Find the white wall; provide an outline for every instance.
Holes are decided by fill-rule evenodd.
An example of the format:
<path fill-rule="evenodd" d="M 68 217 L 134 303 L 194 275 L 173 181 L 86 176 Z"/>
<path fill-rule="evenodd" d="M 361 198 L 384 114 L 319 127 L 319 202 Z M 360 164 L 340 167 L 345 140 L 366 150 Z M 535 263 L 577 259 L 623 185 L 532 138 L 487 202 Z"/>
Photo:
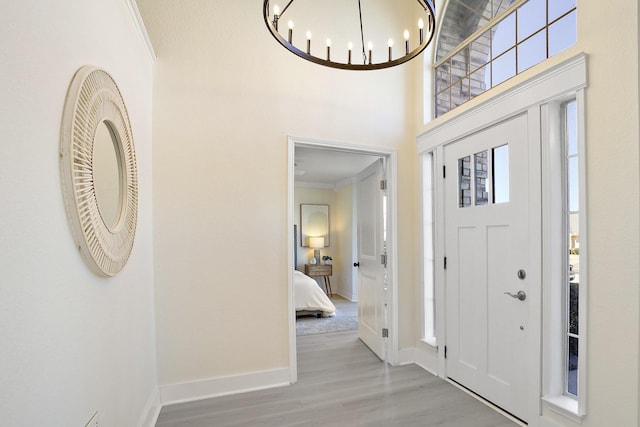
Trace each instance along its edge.
<path fill-rule="evenodd" d="M 209 0 L 142 0 L 139 4 L 158 57 L 154 72 L 154 204 L 159 375 L 162 385 L 195 384 L 230 376 L 288 368 L 287 273 L 287 135 L 395 149 L 399 150 L 399 208 L 408 218 L 400 224 L 400 287 L 412 293 L 414 273 L 413 246 L 416 224 L 414 132 L 405 118 L 414 114 L 407 100 L 414 96 L 410 81 L 411 65 L 373 72 L 348 72 L 320 67 L 296 57 L 277 44 L 265 29 L 261 12 L 262 2 Z M 407 323 L 405 341 L 412 346 L 411 295 L 401 301 L 401 322 Z"/>
<path fill-rule="evenodd" d="M 154 328 L 151 174 L 151 101 L 152 59 L 135 26 L 126 3 L 121 0 L 98 1 L 60 0 L 53 2 L 27 0 L 19 2 L 3 2 L 0 18 L 0 66 L 2 150 L 0 158 L 0 332 L 2 339 L 0 354 L 0 421 L 5 426 L 84 426 L 97 410 L 104 426 L 133 426 L 154 414 L 153 397 L 157 387 Z M 74 245 L 63 204 L 59 172 L 59 143 L 62 112 L 68 87 L 76 70 L 87 63 L 105 68 L 116 80 L 127 105 L 135 141 L 139 179 L 139 215 L 135 245 L 128 264 L 118 276 L 106 280 L 91 274 Z"/>

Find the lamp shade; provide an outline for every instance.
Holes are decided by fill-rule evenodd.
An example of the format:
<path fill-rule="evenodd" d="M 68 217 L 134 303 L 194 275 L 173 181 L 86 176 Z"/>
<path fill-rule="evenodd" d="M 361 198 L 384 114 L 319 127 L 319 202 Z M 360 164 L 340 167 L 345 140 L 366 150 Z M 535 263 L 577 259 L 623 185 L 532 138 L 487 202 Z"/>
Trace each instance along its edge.
<path fill-rule="evenodd" d="M 324 248 L 325 244 L 324 243 L 325 238 L 322 236 L 318 237 L 309 237 L 309 247 L 312 248 L 316 249 L 320 248 Z"/>

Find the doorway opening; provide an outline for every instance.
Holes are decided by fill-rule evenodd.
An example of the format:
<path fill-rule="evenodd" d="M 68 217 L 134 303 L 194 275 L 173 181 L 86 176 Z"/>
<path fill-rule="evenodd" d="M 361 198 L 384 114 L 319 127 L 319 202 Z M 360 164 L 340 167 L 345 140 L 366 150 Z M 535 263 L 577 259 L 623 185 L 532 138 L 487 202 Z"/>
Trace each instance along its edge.
<path fill-rule="evenodd" d="M 318 278 L 320 286 L 328 292 L 325 280 L 331 280 L 331 291 L 348 301 L 357 301 L 358 336 L 380 359 L 393 361 L 397 356 L 395 293 L 396 274 L 394 253 L 396 230 L 395 214 L 396 210 L 395 178 L 396 174 L 396 151 L 374 147 L 289 137 L 288 182 L 288 208 L 289 251 L 290 255 L 288 292 L 289 298 L 290 378 L 292 383 L 297 381 L 296 326 L 295 290 L 293 276 L 308 269 L 314 251 L 301 240 L 300 229 L 294 239 L 294 227 L 301 224 L 301 204 L 327 205 L 329 214 L 329 244 L 321 249 L 322 255 L 331 257 L 331 278 Z M 363 209 L 362 203 L 372 203 Z M 368 253 L 362 253 L 363 247 Z"/>

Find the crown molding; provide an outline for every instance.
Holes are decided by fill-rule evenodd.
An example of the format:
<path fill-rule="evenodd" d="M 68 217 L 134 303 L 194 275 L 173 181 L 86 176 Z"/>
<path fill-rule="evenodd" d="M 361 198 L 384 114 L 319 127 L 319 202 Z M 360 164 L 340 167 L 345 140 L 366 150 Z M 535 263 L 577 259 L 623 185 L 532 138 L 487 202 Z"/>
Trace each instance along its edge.
<path fill-rule="evenodd" d="M 157 57 L 147 31 L 146 27 L 138 9 L 137 5 L 136 0 L 124 0 L 125 3 L 130 12 L 133 19 L 135 25 L 140 35 L 144 41 L 147 47 L 149 53 L 154 62 Z"/>

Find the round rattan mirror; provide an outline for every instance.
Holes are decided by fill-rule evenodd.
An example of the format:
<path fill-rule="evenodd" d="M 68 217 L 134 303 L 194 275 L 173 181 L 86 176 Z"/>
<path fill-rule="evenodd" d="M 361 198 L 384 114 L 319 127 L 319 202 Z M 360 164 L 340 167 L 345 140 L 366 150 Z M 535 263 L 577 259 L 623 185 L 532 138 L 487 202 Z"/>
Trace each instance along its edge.
<path fill-rule="evenodd" d="M 92 271 L 106 277 L 116 275 L 126 264 L 132 249 L 136 229 L 138 193 L 135 154 L 130 123 L 125 104 L 117 85 L 111 76 L 104 70 L 90 66 L 83 66 L 75 75 L 69 88 L 65 105 L 62 125 L 60 155 L 61 178 L 67 214 L 75 241 L 83 258 Z"/>

